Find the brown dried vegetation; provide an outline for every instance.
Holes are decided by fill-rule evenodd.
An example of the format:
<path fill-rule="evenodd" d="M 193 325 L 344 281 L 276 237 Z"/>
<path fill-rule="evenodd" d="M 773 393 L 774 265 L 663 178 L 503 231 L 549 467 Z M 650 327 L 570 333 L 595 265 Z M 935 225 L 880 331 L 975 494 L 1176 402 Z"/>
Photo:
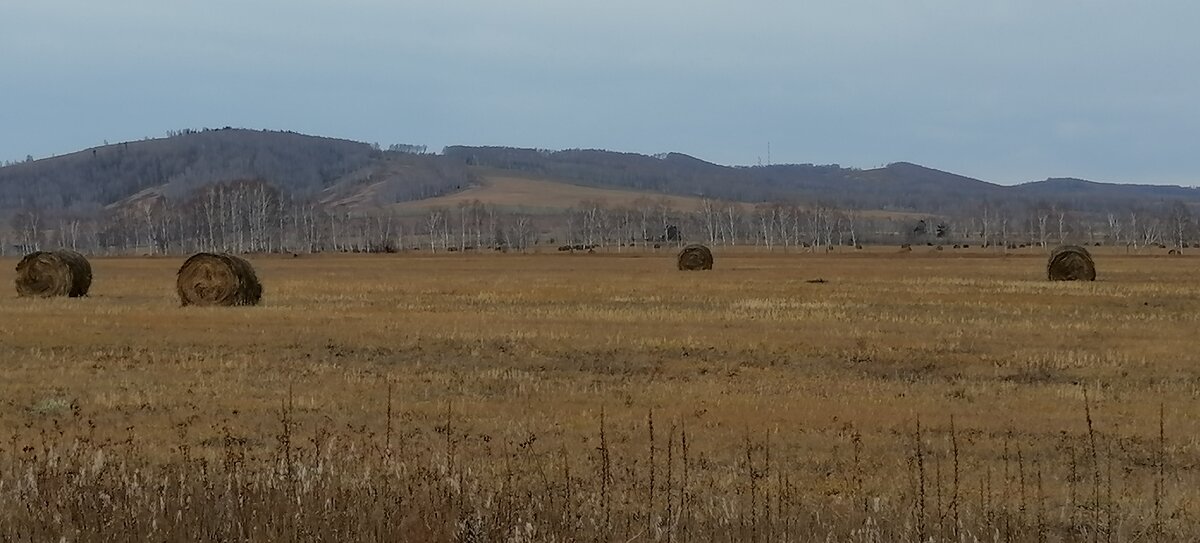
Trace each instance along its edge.
<path fill-rule="evenodd" d="M 547 256 L 492 255 L 263 258 L 255 262 L 272 280 L 272 295 L 261 308 L 210 310 L 177 307 L 169 279 L 175 263 L 167 259 L 99 259 L 93 263 L 104 278 L 88 299 L 0 299 L 0 358 L 6 363 L 0 404 L 0 538 L 17 541 L 227 540 L 390 541 L 672 541 L 972 541 L 1187 541 L 1200 537 L 1197 501 L 1200 363 L 1194 348 L 1200 292 L 1190 258 L 1160 259 L 1106 253 L 1103 283 L 1046 283 L 1038 256 L 927 255 L 883 249 L 832 255 L 724 254 L 721 268 L 703 276 L 677 274 L 646 254 L 570 259 Z M 807 274 L 836 279 L 816 286 L 794 273 L 800 263 Z"/>

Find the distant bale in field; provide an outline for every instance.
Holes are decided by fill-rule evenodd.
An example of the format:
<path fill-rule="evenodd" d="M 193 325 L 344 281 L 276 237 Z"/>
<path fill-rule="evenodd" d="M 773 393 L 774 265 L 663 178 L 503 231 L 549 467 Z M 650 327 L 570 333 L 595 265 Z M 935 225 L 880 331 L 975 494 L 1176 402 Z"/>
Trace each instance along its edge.
<path fill-rule="evenodd" d="M 940 245 L 939 245 L 935 247 L 936 252 L 937 251 L 943 251 L 944 249 L 944 247 Z"/>
<path fill-rule="evenodd" d="M 92 281 L 92 272 L 90 264 L 81 254 L 68 250 L 40 251 L 28 254 L 19 262 L 16 268 L 17 276 L 15 282 L 18 295 L 25 297 L 51 297 L 58 296 L 81 297 L 87 295 Z"/>
<path fill-rule="evenodd" d="M 1183 253 L 1177 249 L 1172 249 L 1167 253 L 1170 255 L 1180 255 Z"/>
<path fill-rule="evenodd" d="M 1048 279 L 1055 281 L 1094 281 L 1096 276 L 1095 266 L 1089 252 L 1083 247 L 1071 245 L 1065 245 L 1057 248 L 1051 253 L 1047 266 Z"/>
<path fill-rule="evenodd" d="M 713 256 L 709 248 L 700 244 L 691 244 L 683 248 L 678 256 L 678 270 L 711 270 L 713 266 Z"/>
<path fill-rule="evenodd" d="M 257 305 L 261 299 L 262 287 L 250 263 L 239 257 L 226 254 L 198 253 L 186 260 L 177 273 L 177 289 L 182 305 L 221 306 Z"/>

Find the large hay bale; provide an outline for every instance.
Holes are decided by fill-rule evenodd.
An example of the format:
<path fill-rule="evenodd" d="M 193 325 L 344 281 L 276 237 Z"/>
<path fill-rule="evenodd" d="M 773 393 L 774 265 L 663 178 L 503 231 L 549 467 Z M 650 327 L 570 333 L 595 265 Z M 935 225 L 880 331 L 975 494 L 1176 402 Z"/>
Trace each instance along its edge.
<path fill-rule="evenodd" d="M 691 244 L 683 248 L 678 256 L 678 270 L 711 270 L 713 266 L 713 256 L 709 248 L 700 244 Z"/>
<path fill-rule="evenodd" d="M 92 272 L 90 264 L 81 254 L 68 250 L 38 251 L 27 255 L 17 264 L 16 290 L 20 296 L 37 297 L 67 296 L 72 297 L 86 296 L 92 282 Z"/>
<path fill-rule="evenodd" d="M 198 253 L 186 260 L 179 270 L 177 276 L 177 289 L 182 305 L 220 306 L 257 305 L 261 299 L 262 287 L 250 263 L 239 257 L 227 254 Z"/>
<path fill-rule="evenodd" d="M 1071 245 L 1058 246 L 1051 254 L 1047 266 L 1048 279 L 1055 281 L 1094 281 L 1096 277 L 1095 265 L 1089 252 L 1083 247 Z"/>

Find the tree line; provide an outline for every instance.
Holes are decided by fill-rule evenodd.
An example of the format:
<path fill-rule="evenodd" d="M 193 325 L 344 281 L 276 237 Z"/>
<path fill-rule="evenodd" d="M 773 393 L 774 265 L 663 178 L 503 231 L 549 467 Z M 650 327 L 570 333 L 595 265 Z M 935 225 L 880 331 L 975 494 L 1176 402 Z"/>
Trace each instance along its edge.
<path fill-rule="evenodd" d="M 866 244 L 966 244 L 1003 247 L 1070 242 L 1129 246 L 1191 245 L 1196 236 L 1193 208 L 1200 201 L 1194 188 L 1098 184 L 1079 180 L 1052 180 L 1007 188 L 903 162 L 872 170 L 802 164 L 747 167 L 722 166 L 677 153 L 650 156 L 598 150 L 552 150 L 450 146 L 437 155 L 423 145 L 395 144 L 388 147 L 291 133 L 227 129 L 174 131 L 168 138 L 109 145 L 47 160 L 30 161 L 0 169 L 0 252 L 11 253 L 58 245 L 96 252 L 165 254 L 204 250 L 253 252 L 526 250 L 537 245 L 627 248 L 700 241 L 713 245 L 747 245 L 773 249 L 817 249 Z M 701 203 L 689 209 L 672 209 L 664 199 L 648 196 L 624 207 L 586 200 L 564 212 L 533 214 L 476 201 L 418 212 L 397 210 L 397 204 L 455 193 L 479 183 L 481 176 L 498 170 L 586 185 L 693 196 Z"/>
<path fill-rule="evenodd" d="M 963 214 L 945 215 L 861 211 L 821 202 L 785 202 L 752 204 L 704 198 L 695 209 L 675 209 L 663 198 L 645 197 L 622 207 L 586 200 L 560 213 L 530 214 L 476 200 L 411 212 L 390 206 L 354 207 L 288 192 L 264 179 L 247 179 L 208 185 L 180 197 L 151 192 L 96 213 L 26 208 L 12 216 L 6 228 L 0 228 L 0 254 L 18 254 L 54 246 L 101 254 L 182 254 L 200 251 L 249 253 L 387 252 L 410 251 L 459 252 L 488 250 L 523 251 L 546 245 L 567 249 L 607 248 L 619 251 L 634 247 L 651 248 L 697 241 L 715 246 L 751 246 L 771 250 L 827 250 L 871 244 L 973 244 L 984 247 L 1048 246 L 1064 243 L 1119 245 L 1137 249 L 1149 246 L 1189 247 L 1197 237 L 1196 221 L 1187 203 L 1175 201 L 1100 214 L 1080 212 L 1055 203 L 1025 207 L 982 203 Z"/>

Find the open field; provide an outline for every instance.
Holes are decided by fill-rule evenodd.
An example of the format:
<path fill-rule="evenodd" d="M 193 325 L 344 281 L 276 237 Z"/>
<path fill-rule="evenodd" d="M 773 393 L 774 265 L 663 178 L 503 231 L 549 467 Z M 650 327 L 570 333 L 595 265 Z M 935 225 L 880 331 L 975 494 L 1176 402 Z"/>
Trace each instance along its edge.
<path fill-rule="evenodd" d="M 507 175 L 486 175 L 481 185 L 471 187 L 450 195 L 396 204 L 395 209 L 407 212 L 425 211 L 437 207 L 453 208 L 457 205 L 477 201 L 507 209 L 515 209 L 530 212 L 559 212 L 576 206 L 585 201 L 596 201 L 608 206 L 635 207 L 639 201 L 664 202 L 669 208 L 682 211 L 696 211 L 702 208 L 702 198 L 667 195 L 660 193 L 581 186 L 557 181 Z"/>
<path fill-rule="evenodd" d="M 553 178 L 545 178 L 532 174 L 521 177 L 509 172 L 481 169 L 482 183 L 448 195 L 396 204 L 391 208 L 403 214 L 420 214 L 436 208 L 450 209 L 465 204 L 479 202 L 506 210 L 527 213 L 560 213 L 586 202 L 595 202 L 609 208 L 635 208 L 647 202 L 661 204 L 670 209 L 689 213 L 703 210 L 704 198 L 633 190 L 584 186 Z M 860 210 L 853 213 L 859 216 L 877 219 L 918 220 L 928 218 L 929 214 L 887 210 Z M 742 201 L 739 205 L 743 211 L 751 212 L 756 204 Z M 369 193 L 362 198 L 369 201 Z"/>
<path fill-rule="evenodd" d="M 266 288 L 262 307 L 181 308 L 174 294 L 174 274 L 183 258 L 95 259 L 91 297 L 83 299 L 19 299 L 11 291 L 13 259 L 0 259 L 6 291 L 0 298 L 0 535 L 10 539 L 143 539 L 229 539 L 688 540 L 1021 540 L 1190 540 L 1200 535 L 1200 348 L 1200 258 L 1141 256 L 1096 250 L 1097 283 L 1047 283 L 1044 255 L 880 250 L 816 255 L 717 250 L 713 272 L 677 272 L 672 253 L 601 254 L 251 257 Z"/>

